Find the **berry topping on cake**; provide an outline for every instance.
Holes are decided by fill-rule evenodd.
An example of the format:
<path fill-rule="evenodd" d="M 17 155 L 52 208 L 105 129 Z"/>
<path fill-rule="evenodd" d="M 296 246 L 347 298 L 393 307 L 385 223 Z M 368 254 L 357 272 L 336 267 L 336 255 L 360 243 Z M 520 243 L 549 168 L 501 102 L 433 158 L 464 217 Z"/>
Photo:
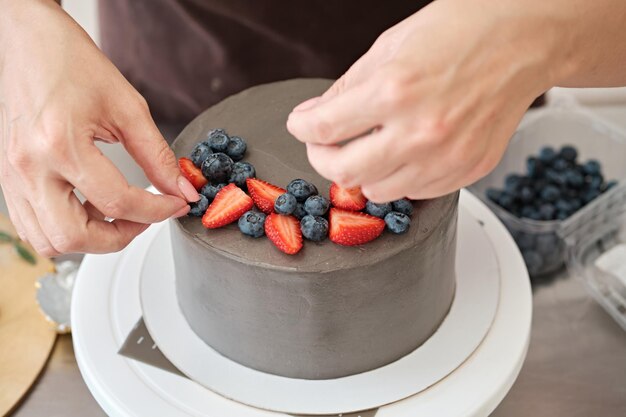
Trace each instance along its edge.
<path fill-rule="evenodd" d="M 269 214 L 273 212 L 275 199 L 282 194 L 286 193 L 286 190 L 259 179 L 255 178 L 249 178 L 246 180 L 248 191 L 256 206 L 264 213 Z"/>
<path fill-rule="evenodd" d="M 281 214 L 286 215 L 292 214 L 295 210 L 297 206 L 297 200 L 293 195 L 288 193 L 284 193 L 277 197 L 274 203 L 274 209 L 277 213 Z"/>
<path fill-rule="evenodd" d="M 278 249 L 287 254 L 295 254 L 301 250 L 303 243 L 302 234 L 300 228 L 300 223 L 295 217 L 288 215 L 284 215 L 273 213 L 266 218 L 265 225 L 265 233 L 269 239 Z"/>
<path fill-rule="evenodd" d="M 200 169 L 195 166 L 192 160 L 188 158 L 183 157 L 178 160 L 179 167 L 183 176 L 188 179 L 195 188 L 197 190 L 201 189 L 208 181 L 203 175 Z"/>
<path fill-rule="evenodd" d="M 374 203 L 370 201 L 367 201 L 365 208 L 366 213 L 379 218 L 384 218 L 388 213 L 392 211 L 392 203 Z"/>
<path fill-rule="evenodd" d="M 313 216 L 321 216 L 325 215 L 328 210 L 330 206 L 330 201 L 326 198 L 322 196 L 318 195 L 315 195 L 308 197 L 304 204 L 304 208 L 307 213 Z"/>
<path fill-rule="evenodd" d="M 327 237 L 329 228 L 329 224 L 327 220 L 323 217 L 310 215 L 305 215 L 300 222 L 300 226 L 302 234 L 306 239 L 314 241 L 322 241 Z"/>
<path fill-rule="evenodd" d="M 207 209 L 209 205 L 209 201 L 205 195 L 199 194 L 200 199 L 196 202 L 189 203 L 190 209 L 188 215 L 196 217 L 202 217 Z"/>
<path fill-rule="evenodd" d="M 224 183 L 229 181 L 233 167 L 233 161 L 230 157 L 223 153 L 218 152 L 210 155 L 201 165 L 202 174 L 212 183 Z"/>
<path fill-rule="evenodd" d="M 296 198 L 298 202 L 305 202 L 309 196 L 319 194 L 316 186 L 302 179 L 295 179 L 290 182 L 287 187 L 287 191 L 291 194 Z"/>
<path fill-rule="evenodd" d="M 411 216 L 414 210 L 413 205 L 411 201 L 407 199 L 402 199 L 391 202 L 393 211 L 399 212 L 404 214 L 408 216 Z"/>
<path fill-rule="evenodd" d="M 234 184 L 229 184 L 220 190 L 202 218 L 202 224 L 207 228 L 212 229 L 221 227 L 231 223 L 239 219 L 244 213 L 252 208 L 254 204 L 251 198 L 242 190 Z"/>
<path fill-rule="evenodd" d="M 292 214 L 294 216 L 299 220 L 301 220 L 305 215 L 306 217 L 307 213 L 304 207 L 304 204 L 299 202 L 298 202 L 296 206 L 296 208 Z"/>
<path fill-rule="evenodd" d="M 237 162 L 233 164 L 233 165 L 231 174 L 229 180 L 230 183 L 235 183 L 239 187 L 243 189 L 247 188 L 246 180 L 249 178 L 253 178 L 257 175 L 255 169 L 253 165 L 247 162 Z"/>
<path fill-rule="evenodd" d="M 199 142 L 193 149 L 190 155 L 190 159 L 191 159 L 196 167 L 200 168 L 203 162 L 213 153 L 212 150 L 207 142 Z"/>
<path fill-rule="evenodd" d="M 361 191 L 360 187 L 344 188 L 341 187 L 335 183 L 331 183 L 329 194 L 333 206 L 341 209 L 355 211 L 359 211 L 365 208 L 367 200 Z"/>
<path fill-rule="evenodd" d="M 247 145 L 245 141 L 241 137 L 237 136 L 231 136 L 228 143 L 226 148 L 225 153 L 229 156 L 235 161 L 239 161 L 239 160 L 243 159 L 245 153 L 247 149 Z"/>
<path fill-rule="evenodd" d="M 260 237 L 264 235 L 264 227 L 266 216 L 264 213 L 255 210 L 251 210 L 246 212 L 239 218 L 238 222 L 238 226 L 241 232 L 246 235 L 256 238 Z"/>
<path fill-rule="evenodd" d="M 209 201 L 210 202 L 214 200 L 216 195 L 221 189 L 227 185 L 227 184 L 222 183 L 215 185 L 211 184 L 207 184 L 203 186 L 200 190 L 200 194 L 204 195 Z"/>
<path fill-rule="evenodd" d="M 387 226 L 388 230 L 395 234 L 402 234 L 407 232 L 410 226 L 411 220 L 409 216 L 403 213 L 395 211 L 391 211 L 383 218 Z"/>
<path fill-rule="evenodd" d="M 352 246 L 364 244 L 377 238 L 383 232 L 385 225 L 385 221 L 379 218 L 360 212 L 349 211 L 331 207 L 329 215 L 329 237 L 331 241 L 338 244 L 348 246 Z"/>
<path fill-rule="evenodd" d="M 229 143 L 230 139 L 226 133 L 221 129 L 216 129 L 209 132 L 207 141 L 209 145 L 214 152 L 225 152 Z"/>

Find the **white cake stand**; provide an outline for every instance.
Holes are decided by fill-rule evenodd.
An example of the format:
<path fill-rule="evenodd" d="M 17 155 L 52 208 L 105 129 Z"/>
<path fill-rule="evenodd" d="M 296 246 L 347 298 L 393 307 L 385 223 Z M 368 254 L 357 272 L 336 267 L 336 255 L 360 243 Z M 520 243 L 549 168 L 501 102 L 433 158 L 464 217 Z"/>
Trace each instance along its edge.
<path fill-rule="evenodd" d="M 123 357 L 116 353 L 142 312 L 140 297 L 146 304 L 146 292 L 163 291 L 164 285 L 151 285 L 144 282 L 141 297 L 139 279 L 142 273 L 154 266 L 155 262 L 145 263 L 146 256 L 160 243 L 154 243 L 163 233 L 163 224 L 152 227 L 125 250 L 119 253 L 86 257 L 78 277 L 73 298 L 72 317 L 75 353 L 83 376 L 93 395 L 108 414 L 114 416 L 223 416 L 254 417 L 287 415 L 249 406 L 222 396 L 193 381 Z M 420 385 L 402 378 L 395 378 L 406 366 L 400 367 L 379 380 L 380 391 L 385 394 L 383 404 L 395 396 L 399 401 L 380 407 L 376 417 L 425 415 L 450 416 L 486 416 L 497 406 L 516 378 L 525 356 L 529 338 L 532 304 L 528 276 L 520 255 L 512 239 L 498 220 L 480 201 L 464 190 L 460 202 L 459 240 L 467 242 L 489 241 L 488 245 L 471 245 L 475 251 L 478 246 L 486 253 L 474 253 L 475 265 L 465 266 L 473 271 L 458 271 L 460 283 L 468 275 L 477 275 L 473 269 L 484 270 L 490 259 L 495 259 L 498 267 L 485 269 L 496 276 L 484 281 L 500 284 L 499 303 L 485 337 L 480 337 L 473 352 L 460 366 L 448 364 L 449 370 L 442 375 L 446 363 L 436 365 L 440 371 L 430 387 L 406 398 L 407 387 Z M 223 378 L 231 382 L 213 387 L 218 391 L 251 404 L 292 411 L 293 407 L 272 407 L 273 403 L 261 404 L 236 392 L 224 390 L 224 386 L 235 386 L 232 376 Z M 332 407 L 341 396 L 337 395 L 327 400 L 324 396 L 316 396 L 314 403 L 322 404 L 314 409 L 295 405 L 298 410 L 339 412 Z M 146 320 L 157 343 L 169 343 L 160 325 L 158 331 L 154 327 L 154 313 Z M 344 401 L 343 407 L 358 409 L 363 402 L 353 384 L 349 399 Z M 179 354 L 173 354 L 171 347 L 162 351 L 187 374 Z M 186 340 L 180 340 L 178 351 L 192 355 L 199 353 L 188 349 Z M 264 390 L 273 395 L 270 385 L 254 384 L 260 399 Z M 249 392 L 250 380 L 239 378 L 241 387 Z M 485 316 L 487 309 L 476 307 L 477 314 Z M 481 223 L 483 227 L 467 227 L 468 222 Z M 197 364 L 205 357 L 191 357 Z M 449 353 L 442 352 L 439 358 L 450 357 Z M 222 365 L 232 366 L 224 358 Z M 290 379 L 270 376 L 269 381 L 273 379 Z M 155 283 L 163 282 L 157 275 Z M 204 376 L 192 375 L 197 380 Z M 369 377 L 376 376 L 376 370 Z"/>

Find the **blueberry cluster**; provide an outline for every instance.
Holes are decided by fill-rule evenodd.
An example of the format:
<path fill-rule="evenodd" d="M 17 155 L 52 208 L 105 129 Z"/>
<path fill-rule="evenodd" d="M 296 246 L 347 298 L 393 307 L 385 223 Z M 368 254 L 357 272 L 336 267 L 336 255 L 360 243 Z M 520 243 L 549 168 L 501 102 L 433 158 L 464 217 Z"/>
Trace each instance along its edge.
<path fill-rule="evenodd" d="M 584 163 L 577 162 L 578 152 L 574 146 L 566 145 L 558 151 L 551 147 L 545 147 L 540 150 L 539 154 L 528 157 L 526 161 L 526 174 L 522 175 L 513 173 L 506 176 L 503 189 L 489 188 L 486 192 L 487 198 L 518 217 L 541 221 L 564 220 L 606 191 L 616 185 L 615 181 L 605 181 L 602 172 L 600 163 L 595 160 L 590 160 Z"/>
<path fill-rule="evenodd" d="M 190 158 L 194 165 L 200 169 L 203 175 L 209 182 L 200 189 L 201 199 L 196 203 L 190 204 L 191 208 L 189 214 L 193 216 L 202 216 L 219 191 L 230 182 L 245 190 L 247 178 L 252 178 L 256 176 L 256 171 L 253 165 L 247 162 L 241 161 L 246 153 L 247 147 L 245 140 L 238 136 L 229 136 L 224 129 L 212 129 L 207 134 L 204 140 L 195 145 L 190 154 Z"/>
<path fill-rule="evenodd" d="M 512 232 L 513 237 L 521 252 L 526 265 L 531 276 L 550 271 L 559 267 L 563 261 L 563 241 L 559 239 L 554 232 L 550 232 L 538 234 L 519 231 L 517 232 Z"/>
<path fill-rule="evenodd" d="M 364 211 L 368 214 L 382 219 L 385 221 L 387 229 L 391 232 L 397 234 L 402 234 L 408 231 L 411 223 L 411 216 L 413 212 L 413 205 L 409 199 L 401 199 L 388 203 L 374 203 L 370 201 L 367 201 Z"/>
<path fill-rule="evenodd" d="M 301 179 L 293 179 L 287 186 L 287 193 L 280 195 L 275 201 L 274 210 L 280 214 L 288 214 L 293 215 L 300 220 L 300 227 L 302 234 L 306 239 L 314 241 L 322 241 L 328 236 L 329 226 L 328 220 L 325 217 L 330 207 L 330 201 L 326 198 L 320 195 L 316 186 L 308 181 Z"/>

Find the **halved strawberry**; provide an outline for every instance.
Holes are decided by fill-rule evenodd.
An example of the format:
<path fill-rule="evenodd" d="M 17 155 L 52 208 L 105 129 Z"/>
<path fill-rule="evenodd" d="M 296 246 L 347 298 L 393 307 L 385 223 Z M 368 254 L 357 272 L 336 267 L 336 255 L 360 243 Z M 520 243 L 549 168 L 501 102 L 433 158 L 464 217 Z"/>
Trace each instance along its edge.
<path fill-rule="evenodd" d="M 213 201 L 209 206 L 202 218 L 202 223 L 206 228 L 213 229 L 222 227 L 237 220 L 247 211 L 253 208 L 254 203 L 250 197 L 232 182 L 220 190 Z"/>
<path fill-rule="evenodd" d="M 283 215 L 275 213 L 271 213 L 266 219 L 265 224 L 265 231 L 266 235 L 278 249 L 287 254 L 295 254 L 300 251 L 303 245 L 303 240 L 300 227 L 300 222 L 294 216 L 288 215 Z"/>
<path fill-rule="evenodd" d="M 277 197 L 287 192 L 286 190 L 277 186 L 256 178 L 247 178 L 246 182 L 248 190 L 256 206 L 262 211 L 267 214 L 271 214 L 274 210 L 274 203 Z"/>
<path fill-rule="evenodd" d="M 359 211 L 365 208 L 367 200 L 361 191 L 361 187 L 343 188 L 332 182 L 329 193 L 330 199 L 333 206 L 341 209 L 355 211 Z"/>
<path fill-rule="evenodd" d="M 181 157 L 178 162 L 181 171 L 183 175 L 189 180 L 196 190 L 200 190 L 202 187 L 208 183 L 208 181 L 203 175 L 200 169 L 196 167 L 193 163 L 190 158 Z"/>
<path fill-rule="evenodd" d="M 329 239 L 333 242 L 341 245 L 352 246 L 364 244 L 375 239 L 383 232 L 385 225 L 385 221 L 379 218 L 360 212 L 349 211 L 335 208 L 331 208 L 329 215 Z"/>

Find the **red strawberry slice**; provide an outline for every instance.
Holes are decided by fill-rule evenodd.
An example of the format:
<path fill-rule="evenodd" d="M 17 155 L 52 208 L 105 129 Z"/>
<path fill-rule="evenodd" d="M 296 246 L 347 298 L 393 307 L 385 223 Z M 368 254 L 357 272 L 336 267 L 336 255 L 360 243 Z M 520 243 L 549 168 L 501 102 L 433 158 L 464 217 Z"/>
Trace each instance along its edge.
<path fill-rule="evenodd" d="M 196 190 L 200 190 L 202 187 L 208 183 L 208 181 L 203 175 L 200 169 L 196 167 L 193 163 L 189 158 L 181 157 L 178 162 L 181 171 L 184 177 L 188 179 L 195 188 Z"/>
<path fill-rule="evenodd" d="M 278 249 L 287 254 L 295 254 L 300 251 L 303 245 L 303 240 L 298 219 L 290 215 L 281 215 L 276 213 L 272 213 L 266 218 L 265 225 L 265 231 L 266 235 Z"/>
<path fill-rule="evenodd" d="M 343 188 L 332 182 L 329 193 L 330 199 L 333 206 L 341 209 L 355 211 L 359 211 L 365 208 L 367 200 L 361 191 L 361 187 Z"/>
<path fill-rule="evenodd" d="M 222 227 L 237 220 L 247 211 L 253 208 L 254 203 L 250 197 L 233 183 L 231 183 L 220 190 L 213 201 L 208 208 L 202 218 L 202 223 L 206 228 L 213 229 Z"/>
<path fill-rule="evenodd" d="M 274 203 L 277 197 L 287 192 L 286 190 L 259 179 L 255 178 L 247 178 L 246 182 L 248 190 L 256 206 L 262 211 L 267 214 L 271 214 L 274 210 Z"/>
<path fill-rule="evenodd" d="M 384 220 L 361 212 L 355 212 L 335 208 L 331 208 L 329 215 L 329 239 L 333 242 L 341 245 L 352 246 L 364 244 L 371 241 L 380 236 L 384 229 L 385 225 Z"/>

